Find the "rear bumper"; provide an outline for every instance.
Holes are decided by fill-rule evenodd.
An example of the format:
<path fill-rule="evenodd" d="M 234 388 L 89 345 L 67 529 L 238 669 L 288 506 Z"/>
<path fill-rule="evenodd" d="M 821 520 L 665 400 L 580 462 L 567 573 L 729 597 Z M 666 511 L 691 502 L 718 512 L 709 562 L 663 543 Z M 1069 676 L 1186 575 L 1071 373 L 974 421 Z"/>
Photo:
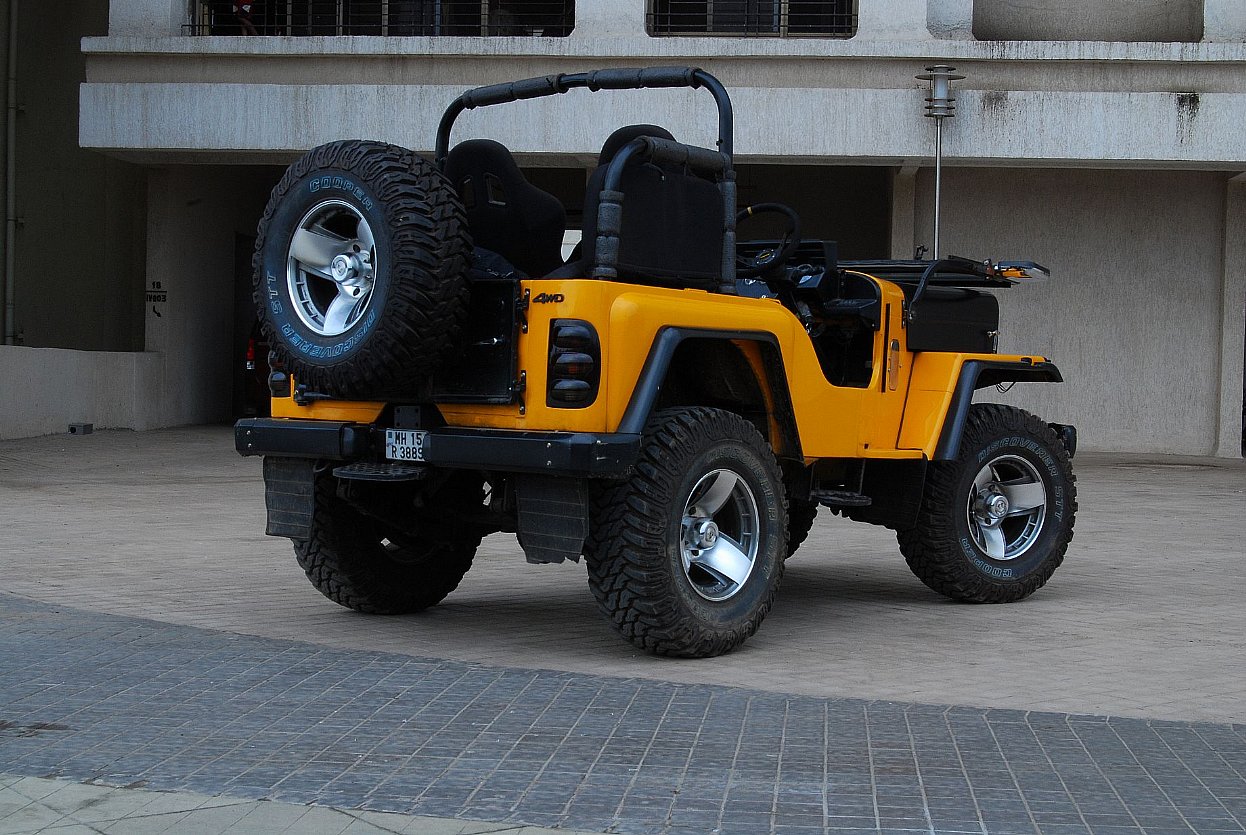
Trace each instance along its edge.
<path fill-rule="evenodd" d="M 508 430 L 444 427 L 430 430 L 425 447 L 426 463 L 432 466 L 561 475 L 608 477 L 626 475 L 639 455 L 640 435 L 621 433 L 536 432 Z M 267 418 L 251 418 L 238 421 L 235 427 L 235 448 L 242 456 L 265 455 L 345 461 L 383 460 L 384 428 L 346 422 Z"/>

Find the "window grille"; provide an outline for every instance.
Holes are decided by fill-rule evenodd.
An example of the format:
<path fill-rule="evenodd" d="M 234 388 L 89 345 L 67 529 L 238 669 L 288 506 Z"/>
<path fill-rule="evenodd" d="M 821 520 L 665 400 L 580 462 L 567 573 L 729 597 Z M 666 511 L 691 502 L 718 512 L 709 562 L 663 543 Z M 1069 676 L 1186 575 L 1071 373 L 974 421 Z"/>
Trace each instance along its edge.
<path fill-rule="evenodd" d="M 194 22 L 186 27 L 190 35 L 315 36 L 367 35 L 376 36 L 522 36 L 566 37 L 574 26 L 574 0 L 254 0 L 249 17 L 236 11 L 241 0 L 199 0 Z"/>
<path fill-rule="evenodd" d="M 851 38 L 856 30 L 855 0 L 652 0 L 648 16 L 648 30 L 651 35 L 669 36 L 710 35 L 773 37 L 809 36 Z"/>

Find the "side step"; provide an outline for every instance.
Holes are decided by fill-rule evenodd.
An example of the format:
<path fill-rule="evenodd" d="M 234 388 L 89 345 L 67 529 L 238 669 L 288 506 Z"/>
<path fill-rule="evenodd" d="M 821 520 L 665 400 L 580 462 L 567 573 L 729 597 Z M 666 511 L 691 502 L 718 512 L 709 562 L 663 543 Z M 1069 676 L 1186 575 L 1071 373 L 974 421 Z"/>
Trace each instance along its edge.
<path fill-rule="evenodd" d="M 417 481 L 426 478 L 429 470 L 425 465 L 386 461 L 388 462 L 358 462 L 337 467 L 333 471 L 334 476 L 341 479 L 381 482 Z"/>
<path fill-rule="evenodd" d="M 867 507 L 873 502 L 870 497 L 860 493 L 841 490 L 819 490 L 810 492 L 810 498 L 819 504 L 829 507 Z"/>

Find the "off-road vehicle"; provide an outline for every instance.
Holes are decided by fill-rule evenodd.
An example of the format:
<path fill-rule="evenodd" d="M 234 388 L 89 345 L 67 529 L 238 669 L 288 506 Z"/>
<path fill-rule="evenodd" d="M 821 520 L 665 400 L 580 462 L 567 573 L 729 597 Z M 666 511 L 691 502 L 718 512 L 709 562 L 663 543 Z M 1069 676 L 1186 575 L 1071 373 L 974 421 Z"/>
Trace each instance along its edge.
<path fill-rule="evenodd" d="M 972 403 L 975 390 L 1016 381 L 1061 381 L 1057 367 L 1040 355 L 997 355 L 998 307 L 989 292 L 1039 276 L 1037 265 L 964 260 L 841 262 L 834 243 L 801 239 L 797 213 L 777 202 L 736 208 L 731 100 L 718 80 L 700 69 L 661 67 L 560 74 L 473 89 L 455 98 L 440 122 L 433 162 L 400 147 L 371 141 L 338 141 L 314 149 L 290 167 L 273 192 L 260 225 L 255 255 L 255 297 L 264 333 L 272 345 L 272 417 L 242 420 L 235 427 L 238 452 L 264 456 L 268 534 L 292 538 L 299 563 L 318 590 L 342 606 L 366 612 L 408 614 L 436 604 L 458 585 L 485 534 L 515 531 L 529 563 L 586 559 L 590 589 L 623 636 L 651 653 L 700 657 L 728 652 L 755 633 L 778 591 L 786 560 L 806 538 L 818 508 L 894 529 L 910 569 L 931 589 L 961 601 L 1006 602 L 1023 599 L 1045 584 L 1063 558 L 1075 525 L 1074 430 L 1007 406 Z M 560 248 L 567 219 L 559 200 L 527 183 L 507 148 L 488 139 L 449 143 L 456 118 L 466 110 L 569 92 L 655 88 L 703 88 L 718 104 L 717 148 L 684 145 L 656 125 L 627 125 L 609 138 L 586 190 L 581 249 L 564 262 Z M 737 237 L 762 212 L 777 216 L 787 231 L 760 241 Z"/>

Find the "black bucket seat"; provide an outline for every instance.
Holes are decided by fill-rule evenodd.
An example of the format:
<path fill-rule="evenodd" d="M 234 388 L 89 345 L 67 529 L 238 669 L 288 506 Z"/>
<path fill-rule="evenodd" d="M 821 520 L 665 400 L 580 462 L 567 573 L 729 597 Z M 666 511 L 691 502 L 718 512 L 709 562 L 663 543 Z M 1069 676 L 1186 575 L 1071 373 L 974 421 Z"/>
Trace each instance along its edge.
<path fill-rule="evenodd" d="M 498 254 L 529 276 L 543 276 L 562 265 L 561 246 L 566 223 L 566 210 L 556 197 L 534 186 L 525 179 L 509 149 L 494 140 L 478 139 L 462 142 L 450 151 L 446 160 L 444 173 L 457 190 L 466 210 L 469 226 L 475 245 Z"/>

